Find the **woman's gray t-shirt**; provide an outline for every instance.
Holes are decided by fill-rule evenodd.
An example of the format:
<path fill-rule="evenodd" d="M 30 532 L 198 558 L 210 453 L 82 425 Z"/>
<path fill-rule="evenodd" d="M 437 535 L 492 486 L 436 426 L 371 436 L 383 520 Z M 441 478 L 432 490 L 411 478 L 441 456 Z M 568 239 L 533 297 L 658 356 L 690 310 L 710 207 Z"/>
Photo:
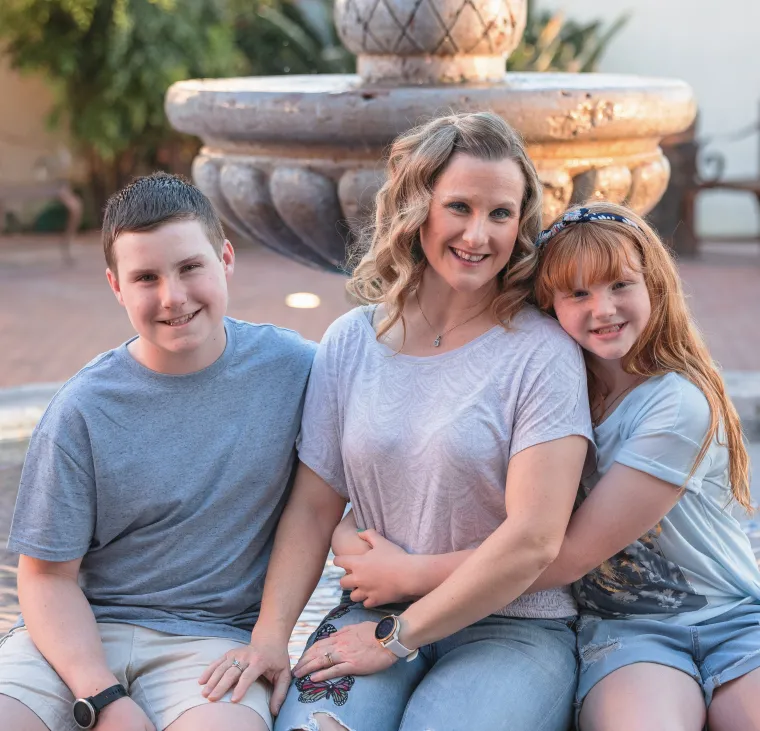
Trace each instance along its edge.
<path fill-rule="evenodd" d="M 439 355 L 420 357 L 398 354 L 378 341 L 370 321 L 371 308 L 356 308 L 337 320 L 326 332 L 315 357 L 306 397 L 299 450 L 299 458 L 352 504 L 358 525 L 374 529 L 411 553 L 439 554 L 475 548 L 506 519 L 505 488 L 509 458 L 530 446 L 571 435 L 592 436 L 584 362 L 579 348 L 554 320 L 527 306 L 514 319 L 509 331 L 498 325 L 462 347 Z M 522 596 L 500 612 L 512 617 L 560 617 L 575 614 L 576 608 L 568 587 Z"/>

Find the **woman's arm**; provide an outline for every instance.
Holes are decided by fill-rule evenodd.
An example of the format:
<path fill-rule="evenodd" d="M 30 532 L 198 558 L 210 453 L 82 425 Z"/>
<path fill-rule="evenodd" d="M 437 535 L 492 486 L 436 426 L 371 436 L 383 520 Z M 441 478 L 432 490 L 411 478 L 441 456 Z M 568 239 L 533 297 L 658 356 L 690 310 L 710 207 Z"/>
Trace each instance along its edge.
<path fill-rule="evenodd" d="M 572 517 L 558 557 L 527 591 L 533 592 L 565 585 L 576 581 L 646 533 L 664 517 L 684 494 L 682 489 L 636 469 L 615 462 Z"/>
<path fill-rule="evenodd" d="M 505 606 L 522 594 L 556 558 L 560 550 L 575 498 L 587 449 L 587 440 L 579 436 L 569 436 L 533 446 L 521 451 L 510 460 L 506 484 L 505 499 L 507 518 L 442 584 L 410 607 L 401 615 L 402 627 L 399 639 L 405 646 L 414 648 L 439 640 L 475 622 Z"/>
<path fill-rule="evenodd" d="M 260 613 L 252 634 L 250 646 L 230 652 L 210 665 L 198 681 L 206 686 L 204 693 L 210 700 L 218 700 L 233 686 L 232 701 L 240 701 L 248 687 L 261 676 L 266 677 L 274 686 L 270 706 L 275 715 L 284 700 L 290 681 L 290 666 L 287 647 L 293 628 L 320 578 L 328 552 L 331 535 L 341 518 L 346 502 L 321 478 L 304 464 L 300 462 L 292 492 L 278 525 L 264 588 Z M 230 664 L 233 656 L 246 668 L 242 673 Z"/>

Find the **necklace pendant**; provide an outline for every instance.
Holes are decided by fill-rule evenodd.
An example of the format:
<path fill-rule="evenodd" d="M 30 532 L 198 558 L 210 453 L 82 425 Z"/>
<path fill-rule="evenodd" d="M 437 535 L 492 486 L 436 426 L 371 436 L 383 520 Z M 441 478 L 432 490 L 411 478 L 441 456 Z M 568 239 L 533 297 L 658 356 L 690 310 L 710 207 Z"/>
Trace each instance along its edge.
<path fill-rule="evenodd" d="M 441 339 L 441 335 L 438 335 L 434 341 L 433 344 L 434 347 L 439 347 L 440 345 Z"/>

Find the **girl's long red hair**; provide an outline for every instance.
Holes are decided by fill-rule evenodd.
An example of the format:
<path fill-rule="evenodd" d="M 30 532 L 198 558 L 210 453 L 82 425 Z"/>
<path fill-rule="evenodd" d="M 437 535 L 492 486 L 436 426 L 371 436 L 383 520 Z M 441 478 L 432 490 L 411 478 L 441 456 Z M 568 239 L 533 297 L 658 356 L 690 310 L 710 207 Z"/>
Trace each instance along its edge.
<path fill-rule="evenodd" d="M 627 373 L 649 377 L 674 372 L 681 374 L 703 392 L 709 404 L 711 416 L 710 426 L 691 472 L 693 474 L 714 439 L 727 446 L 729 455 L 729 475 L 733 496 L 747 511 L 751 511 L 749 460 L 738 415 L 726 392 L 724 382 L 690 314 L 673 258 L 654 230 L 639 216 L 625 207 L 605 202 L 593 202 L 582 205 L 592 211 L 614 213 L 634 221 L 639 229 L 618 221 L 602 220 L 571 224 L 548 241 L 541 250 L 534 291 L 536 302 L 541 309 L 551 312 L 555 292 L 568 292 L 575 288 L 578 269 L 583 273 L 584 286 L 621 279 L 625 267 L 641 270 L 651 300 L 651 316 L 644 330 L 622 361 L 622 367 Z M 592 413 L 598 417 L 602 413 L 606 390 L 587 357 L 589 393 Z"/>

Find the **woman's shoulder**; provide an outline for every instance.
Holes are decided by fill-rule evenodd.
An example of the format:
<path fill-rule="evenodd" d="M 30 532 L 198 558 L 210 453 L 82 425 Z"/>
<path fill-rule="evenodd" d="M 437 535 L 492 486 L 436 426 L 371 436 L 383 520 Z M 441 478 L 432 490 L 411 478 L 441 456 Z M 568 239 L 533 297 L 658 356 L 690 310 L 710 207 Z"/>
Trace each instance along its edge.
<path fill-rule="evenodd" d="M 321 341 L 323 344 L 342 340 L 349 336 L 354 336 L 358 331 L 367 329 L 368 324 L 371 328 L 372 313 L 375 306 L 359 306 L 353 308 L 336 319 L 327 329 Z"/>
<path fill-rule="evenodd" d="M 524 305 L 521 309 L 512 319 L 505 331 L 505 337 L 511 340 L 513 347 L 517 339 L 521 351 L 542 362 L 552 360 L 569 361 L 578 366 L 583 366 L 582 352 L 580 347 L 562 328 L 556 319 L 544 313 L 532 305 Z"/>

